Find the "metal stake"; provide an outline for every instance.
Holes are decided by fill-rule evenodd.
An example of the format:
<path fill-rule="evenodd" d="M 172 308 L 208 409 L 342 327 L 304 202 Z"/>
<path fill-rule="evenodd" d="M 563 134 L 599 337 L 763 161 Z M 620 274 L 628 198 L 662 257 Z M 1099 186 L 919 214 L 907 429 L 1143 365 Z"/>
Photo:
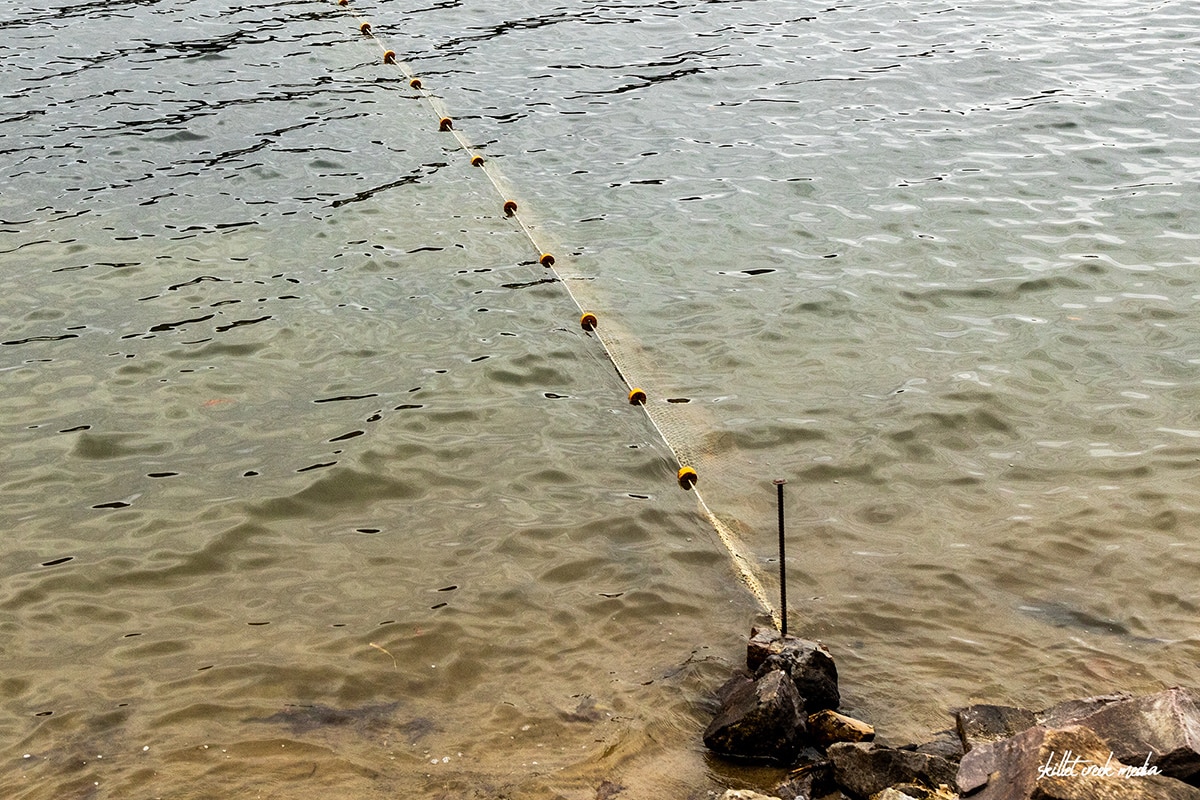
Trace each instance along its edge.
<path fill-rule="evenodd" d="M 787 606 L 786 583 L 785 552 L 784 495 L 784 485 L 788 482 L 784 479 L 777 479 L 772 482 L 777 488 L 779 549 L 780 595 L 780 607 L 781 637 L 787 637 Z"/>

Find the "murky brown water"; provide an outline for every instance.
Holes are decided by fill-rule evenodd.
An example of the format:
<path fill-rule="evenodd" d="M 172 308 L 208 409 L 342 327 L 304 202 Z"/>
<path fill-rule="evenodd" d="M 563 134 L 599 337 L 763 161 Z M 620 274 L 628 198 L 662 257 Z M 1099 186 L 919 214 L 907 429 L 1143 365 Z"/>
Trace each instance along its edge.
<path fill-rule="evenodd" d="M 231 8 L 166 0 L 7 8 L 0 18 L 0 146 L 6 158 L 0 208 L 0 527 L 6 532 L 0 596 L 0 791 L 6 798 L 593 797 L 606 780 L 630 797 L 698 797 L 725 786 L 768 786 L 776 775 L 710 760 L 700 742 L 711 692 L 738 662 L 749 626 L 764 617 L 692 496 L 677 489 L 672 449 L 697 453 L 706 503 L 739 534 L 760 581 L 775 592 L 773 477 L 787 477 L 791 626 L 827 642 L 840 663 L 845 706 L 897 741 L 944 728 L 953 705 L 982 700 L 1039 705 L 1086 693 L 1195 683 L 1200 443 L 1197 299 L 1196 17 L 1191 6 L 994 4 L 964 8 L 920 2 L 805 9 L 772 3 L 354 5 L 379 39 L 359 35 L 355 15 L 330 3 L 290 2 Z M 538 234 L 580 280 L 570 285 L 618 336 L 618 359 L 660 405 L 674 398 L 665 440 L 636 406 L 559 281 L 547 281 L 527 238 L 397 69 L 380 64 L 379 42 L 397 50 L 515 189 Z"/>

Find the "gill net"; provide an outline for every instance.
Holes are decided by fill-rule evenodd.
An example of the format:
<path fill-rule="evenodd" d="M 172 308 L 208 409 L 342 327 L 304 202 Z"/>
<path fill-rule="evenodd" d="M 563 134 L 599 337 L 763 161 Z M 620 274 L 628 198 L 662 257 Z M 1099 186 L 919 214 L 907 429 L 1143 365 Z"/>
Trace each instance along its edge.
<path fill-rule="evenodd" d="M 707 502 L 699 480 L 711 485 L 735 485 L 728 438 L 713 433 L 703 410 L 686 399 L 655 391 L 670 382 L 652 353 L 623 325 L 619 314 L 604 313 L 602 293 L 597 289 L 596 276 L 580 269 L 577 260 L 554 253 L 548 236 L 543 234 L 530 207 L 513 199 L 518 194 L 502 172 L 459 128 L 449 107 L 404 60 L 400 60 L 368 18 L 351 7 L 348 0 L 337 0 L 337 4 L 353 19 L 363 37 L 378 46 L 382 62 L 399 70 L 412 90 L 417 93 L 434 118 L 439 134 L 452 137 L 467 160 L 484 174 L 495 191 L 503 213 L 519 227 L 545 270 L 561 285 L 580 313 L 579 324 L 601 347 L 625 385 L 629 403 L 638 404 L 677 462 L 679 485 L 695 497 L 701 515 L 714 530 L 737 576 L 778 627 L 781 622 L 780 612 L 773 604 L 755 566 L 756 560 L 745 541 L 749 531 L 731 507 L 719 513 Z"/>

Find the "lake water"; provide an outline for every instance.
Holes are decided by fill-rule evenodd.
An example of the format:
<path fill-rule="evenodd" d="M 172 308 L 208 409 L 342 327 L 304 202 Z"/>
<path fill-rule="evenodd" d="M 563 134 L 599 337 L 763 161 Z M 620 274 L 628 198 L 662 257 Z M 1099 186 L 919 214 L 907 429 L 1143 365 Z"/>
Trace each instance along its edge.
<path fill-rule="evenodd" d="M 948 727 L 953 706 L 980 701 L 1042 706 L 1078 695 L 1195 683 L 1200 574 L 1200 255 L 1198 3 L 709 2 L 275 3 L 229 7 L 203 0 L 106 0 L 32 6 L 5 2 L 0 20 L 0 427 L 3 554 L 0 590 L 0 793 L 9 798 L 592 797 L 702 797 L 725 786 L 767 788 L 781 774 L 712 760 L 700 742 L 713 691 L 740 662 L 750 625 L 769 619 L 735 564 L 775 594 L 775 478 L 786 478 L 790 628 L 827 643 L 839 663 L 845 708 L 899 743 Z M 677 454 L 697 467 L 704 499 L 729 539 L 676 484 Z M 440 107 L 488 162 L 479 170 L 436 119 Z M 625 375 L 648 392 L 648 411 L 630 405 L 605 343 Z M 558 274 L 541 266 L 522 223 L 557 257 Z M 520 219 L 506 217 L 490 173 L 520 203 Z M 601 319 L 596 334 L 580 329 L 575 299 Z"/>

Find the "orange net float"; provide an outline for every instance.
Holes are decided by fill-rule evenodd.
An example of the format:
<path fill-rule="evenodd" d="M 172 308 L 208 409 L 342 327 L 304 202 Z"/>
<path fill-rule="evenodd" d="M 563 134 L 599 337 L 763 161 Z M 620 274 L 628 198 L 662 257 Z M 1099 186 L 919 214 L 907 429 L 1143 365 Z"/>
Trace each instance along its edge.
<path fill-rule="evenodd" d="M 553 255 L 549 253 L 543 253 L 540 258 L 539 261 L 543 266 L 548 268 L 553 266 L 555 262 L 555 259 Z"/>
<path fill-rule="evenodd" d="M 341 6 L 348 6 L 349 4 L 349 0 L 338 0 L 338 5 Z"/>
<path fill-rule="evenodd" d="M 371 23 L 367 22 L 363 22 L 359 27 L 360 32 L 365 35 L 370 35 L 372 31 Z"/>
<path fill-rule="evenodd" d="M 518 206 L 516 202 L 512 200 L 507 200 L 504 204 L 503 209 L 506 216 L 512 216 L 516 213 Z"/>
<path fill-rule="evenodd" d="M 689 490 L 697 483 L 698 479 L 696 471 L 692 467 L 685 466 L 680 468 L 677 474 L 677 478 L 680 485 L 684 490 Z"/>
<path fill-rule="evenodd" d="M 647 395 L 644 390 L 635 387 L 630 392 L 628 397 L 630 405 L 644 405 L 647 401 Z"/>
<path fill-rule="evenodd" d="M 589 313 L 582 314 L 580 321 L 581 328 L 586 331 L 594 331 L 598 324 L 598 320 L 595 314 Z"/>
<path fill-rule="evenodd" d="M 395 51 L 391 50 L 386 50 L 383 55 L 383 64 L 396 64 L 396 55 Z"/>
<path fill-rule="evenodd" d="M 442 117 L 439 121 L 439 131 L 445 132 L 453 130 L 453 120 L 449 117 Z"/>

